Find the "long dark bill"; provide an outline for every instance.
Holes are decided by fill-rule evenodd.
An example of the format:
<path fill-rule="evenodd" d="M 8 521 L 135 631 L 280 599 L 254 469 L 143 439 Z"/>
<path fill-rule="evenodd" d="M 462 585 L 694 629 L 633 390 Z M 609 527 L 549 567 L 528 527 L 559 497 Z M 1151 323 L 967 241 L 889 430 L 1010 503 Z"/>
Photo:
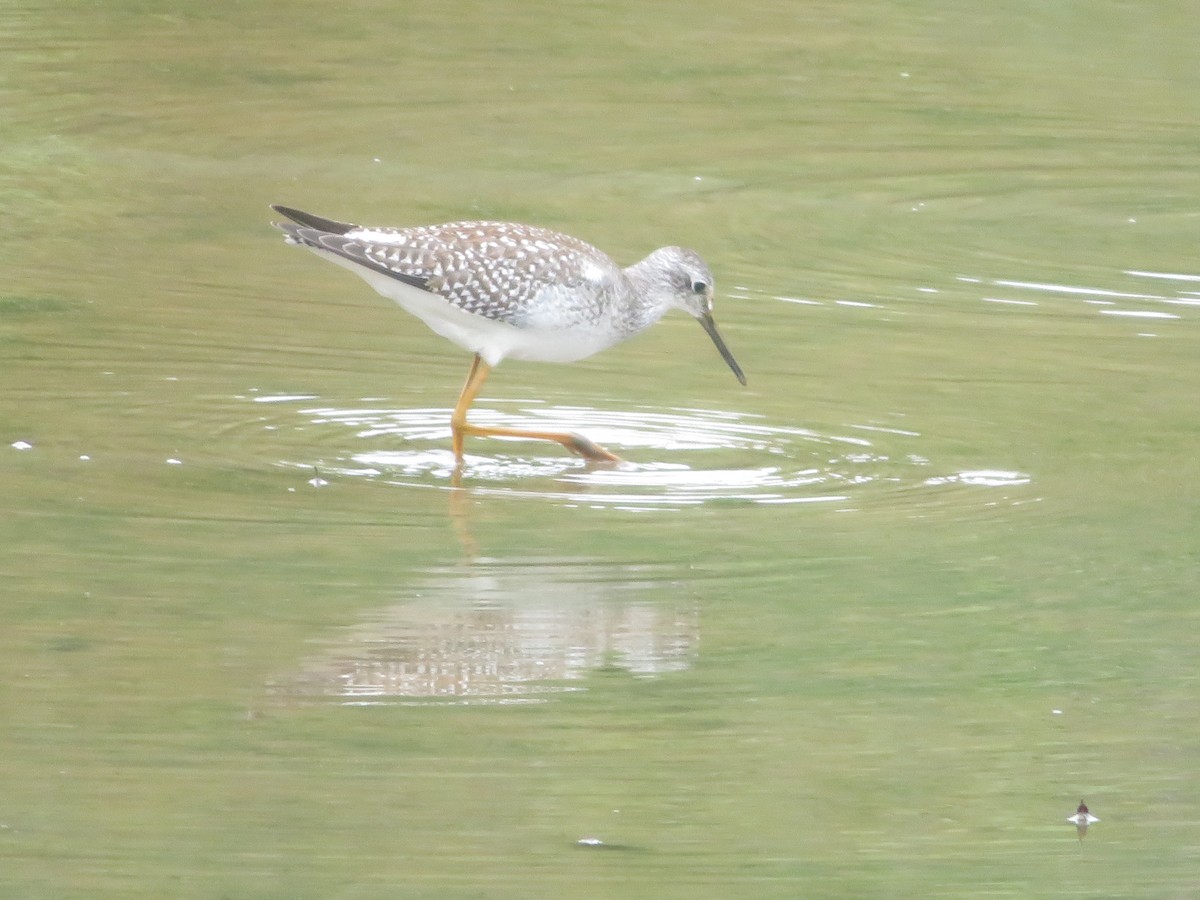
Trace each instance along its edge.
<path fill-rule="evenodd" d="M 711 314 L 707 313 L 696 318 L 715 344 L 725 362 L 727 363 L 741 384 L 746 385 L 746 379 L 740 367 L 734 358 L 718 331 L 714 320 Z"/>

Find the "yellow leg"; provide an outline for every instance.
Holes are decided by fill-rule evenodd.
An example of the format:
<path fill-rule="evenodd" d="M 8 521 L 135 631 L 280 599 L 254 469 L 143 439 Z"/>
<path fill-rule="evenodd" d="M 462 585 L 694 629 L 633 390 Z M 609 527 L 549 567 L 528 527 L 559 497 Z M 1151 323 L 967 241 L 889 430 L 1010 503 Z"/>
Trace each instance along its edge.
<path fill-rule="evenodd" d="M 452 446 L 456 461 L 462 465 L 465 435 L 488 436 L 505 436 L 554 441 L 581 456 L 592 461 L 617 462 L 621 459 L 602 447 L 579 435 L 567 433 L 533 431 L 472 425 L 467 420 L 467 412 L 490 373 L 491 367 L 484 363 L 480 356 L 476 355 L 451 418 Z"/>

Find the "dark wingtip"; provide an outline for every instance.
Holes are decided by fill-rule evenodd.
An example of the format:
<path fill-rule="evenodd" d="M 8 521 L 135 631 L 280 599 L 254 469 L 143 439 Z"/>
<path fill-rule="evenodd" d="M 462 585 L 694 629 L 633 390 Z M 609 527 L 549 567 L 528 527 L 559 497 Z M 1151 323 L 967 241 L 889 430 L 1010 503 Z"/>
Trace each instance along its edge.
<path fill-rule="evenodd" d="M 270 208 L 277 213 L 303 226 L 334 234 L 344 234 L 357 228 L 357 225 L 329 219 L 279 204 L 271 204 Z"/>
<path fill-rule="evenodd" d="M 271 204 L 269 208 L 273 211 L 294 221 L 299 222 L 304 215 L 302 212 L 280 204 Z"/>

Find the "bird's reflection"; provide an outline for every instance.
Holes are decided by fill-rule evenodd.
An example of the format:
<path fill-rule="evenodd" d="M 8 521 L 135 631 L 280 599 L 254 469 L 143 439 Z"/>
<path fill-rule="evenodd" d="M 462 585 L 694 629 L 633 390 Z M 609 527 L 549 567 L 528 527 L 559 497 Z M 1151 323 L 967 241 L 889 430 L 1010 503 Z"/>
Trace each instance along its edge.
<path fill-rule="evenodd" d="M 298 671 L 275 680 L 271 691 L 282 699 L 329 699 L 344 703 L 381 704 L 402 702 L 501 703 L 543 701 L 550 695 L 582 688 L 581 681 L 592 671 L 606 666 L 647 678 L 690 667 L 699 638 L 699 615 L 696 603 L 663 601 L 654 597 L 665 581 L 646 567 L 621 567 L 589 560 L 527 559 L 519 561 L 483 561 L 433 571 L 409 592 L 411 599 L 384 609 L 325 638 L 323 649 L 301 664 Z"/>

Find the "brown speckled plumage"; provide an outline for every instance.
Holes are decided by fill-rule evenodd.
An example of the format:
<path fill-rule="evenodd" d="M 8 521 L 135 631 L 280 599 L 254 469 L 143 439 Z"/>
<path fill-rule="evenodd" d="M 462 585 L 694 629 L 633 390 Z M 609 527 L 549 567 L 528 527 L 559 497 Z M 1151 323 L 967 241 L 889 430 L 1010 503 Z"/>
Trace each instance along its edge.
<path fill-rule="evenodd" d="M 613 295 L 621 279 L 621 269 L 602 252 L 580 240 L 542 228 L 512 223 L 468 221 L 407 228 L 354 228 L 344 235 L 286 223 L 281 225 L 297 243 L 328 250 L 380 272 L 442 296 L 461 310 L 521 327 L 529 317 L 531 307 L 544 289 L 585 289 L 584 302 L 574 304 L 578 322 L 595 321 L 606 304 L 596 301 Z"/>

